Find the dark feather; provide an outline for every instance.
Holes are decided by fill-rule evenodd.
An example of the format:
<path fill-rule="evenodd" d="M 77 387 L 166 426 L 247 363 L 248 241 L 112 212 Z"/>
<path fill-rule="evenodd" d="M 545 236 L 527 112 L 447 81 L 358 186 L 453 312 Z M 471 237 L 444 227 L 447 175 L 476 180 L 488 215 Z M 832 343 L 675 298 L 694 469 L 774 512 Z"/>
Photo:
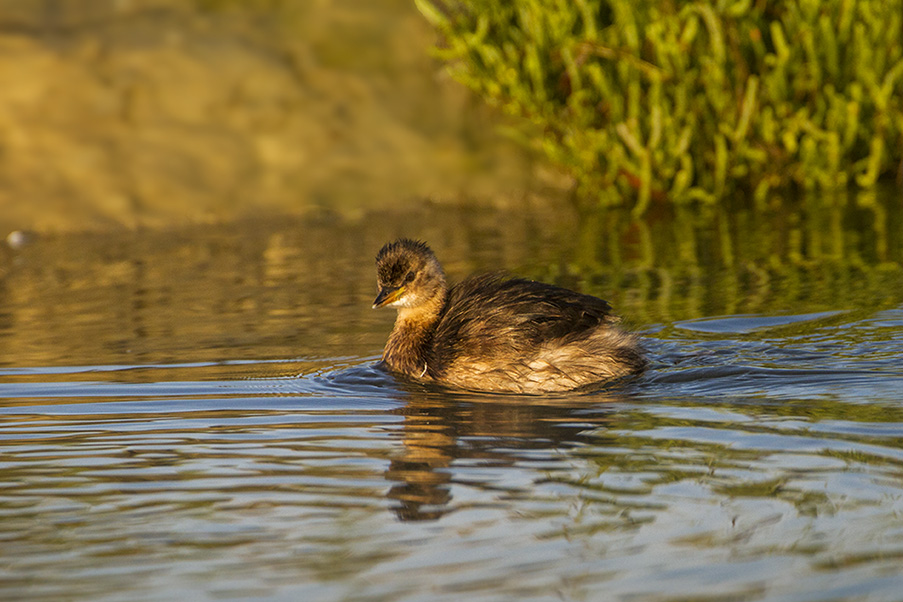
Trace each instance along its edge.
<path fill-rule="evenodd" d="M 426 256 L 431 256 L 432 252 L 425 242 L 403 238 L 383 246 L 376 256 L 377 274 L 379 283 L 400 283 L 409 270 L 419 268 L 422 261 L 418 263 L 417 259 Z"/>
<path fill-rule="evenodd" d="M 604 300 L 544 283 L 492 274 L 469 278 L 449 290 L 441 266 L 425 243 L 404 238 L 383 247 L 377 256 L 377 276 L 380 289 L 398 291 L 399 300 L 391 302 L 400 312 L 384 351 L 383 361 L 390 369 L 420 378 L 437 380 L 466 388 L 533 393 L 565 390 L 641 372 L 646 364 L 636 337 L 618 328 L 611 306 Z"/>
<path fill-rule="evenodd" d="M 578 340 L 603 325 L 617 322 L 618 318 L 612 314 L 610 304 L 604 300 L 545 283 L 516 278 L 506 278 L 500 274 L 489 274 L 469 278 L 451 289 L 447 302 L 438 320 L 432 341 L 432 364 L 438 368 L 447 365 L 460 355 L 487 356 L 501 353 L 510 354 L 512 349 L 524 352 L 533 347 L 556 339 L 562 344 Z"/>

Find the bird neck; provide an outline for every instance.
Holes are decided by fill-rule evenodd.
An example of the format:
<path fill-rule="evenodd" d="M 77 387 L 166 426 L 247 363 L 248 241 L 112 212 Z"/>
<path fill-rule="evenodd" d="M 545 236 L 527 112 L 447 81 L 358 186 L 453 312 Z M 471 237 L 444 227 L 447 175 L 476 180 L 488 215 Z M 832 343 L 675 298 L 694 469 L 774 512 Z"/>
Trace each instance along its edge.
<path fill-rule="evenodd" d="M 396 321 L 385 348 L 382 359 L 392 370 L 417 377 L 425 377 L 428 369 L 427 361 L 428 351 L 439 316 L 444 305 L 446 296 L 444 292 L 416 307 L 400 307 Z"/>

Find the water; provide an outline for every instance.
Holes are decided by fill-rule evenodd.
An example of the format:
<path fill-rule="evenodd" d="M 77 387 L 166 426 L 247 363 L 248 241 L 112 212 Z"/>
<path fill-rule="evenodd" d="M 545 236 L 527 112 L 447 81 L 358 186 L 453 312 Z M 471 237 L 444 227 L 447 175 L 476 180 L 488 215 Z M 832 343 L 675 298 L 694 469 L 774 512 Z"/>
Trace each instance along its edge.
<path fill-rule="evenodd" d="M 896 212 L 872 223 L 866 210 L 845 205 L 825 212 L 824 219 L 840 225 L 832 238 L 819 224 L 774 235 L 769 219 L 741 213 L 688 224 L 681 216 L 644 226 L 605 215 L 576 224 L 538 213 L 438 209 L 405 215 L 376 215 L 357 224 L 327 219 L 155 232 L 40 238 L 0 262 L 0 600 L 767 600 L 901 600 L 903 593 L 903 256 Z M 431 241 L 453 277 L 498 266 L 606 296 L 643 335 L 653 368 L 640 379 L 597 391 L 541 397 L 477 394 L 399 382 L 374 367 L 393 315 L 368 308 L 375 293 L 372 257 L 382 242 L 398 234 L 422 235 Z"/>

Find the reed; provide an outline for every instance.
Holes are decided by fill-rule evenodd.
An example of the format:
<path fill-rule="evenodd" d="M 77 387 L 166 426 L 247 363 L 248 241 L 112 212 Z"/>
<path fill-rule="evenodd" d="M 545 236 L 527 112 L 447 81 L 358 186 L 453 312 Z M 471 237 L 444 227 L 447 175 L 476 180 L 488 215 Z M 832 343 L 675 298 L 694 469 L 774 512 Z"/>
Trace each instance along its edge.
<path fill-rule="evenodd" d="M 635 215 L 644 213 L 652 201 L 715 203 L 744 190 L 762 207 L 772 192 L 798 187 L 808 190 L 840 189 L 852 185 L 868 189 L 883 177 L 903 170 L 903 0 L 795 0 L 779 3 L 745 0 L 688 3 L 628 0 L 415 0 L 420 11 L 443 37 L 436 54 L 448 63 L 453 76 L 496 106 L 537 126 L 522 139 L 574 176 L 580 197 L 609 206 L 632 202 Z"/>

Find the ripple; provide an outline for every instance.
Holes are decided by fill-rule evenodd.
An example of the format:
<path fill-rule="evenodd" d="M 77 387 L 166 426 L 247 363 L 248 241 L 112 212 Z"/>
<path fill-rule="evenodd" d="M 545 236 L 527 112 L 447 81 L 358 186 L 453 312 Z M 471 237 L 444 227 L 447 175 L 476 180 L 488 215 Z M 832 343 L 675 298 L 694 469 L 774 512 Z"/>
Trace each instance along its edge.
<path fill-rule="evenodd" d="M 725 334 L 743 334 L 761 330 L 783 327 L 808 322 L 821 321 L 841 315 L 847 312 L 839 311 L 820 312 L 785 316 L 740 315 L 712 318 L 705 318 L 675 322 L 673 327 L 695 332 Z"/>
<path fill-rule="evenodd" d="M 901 336 L 893 312 L 851 322 L 849 313 L 829 312 L 766 327 L 756 318 L 730 319 L 691 339 L 687 328 L 663 329 L 645 340 L 654 367 L 641 378 L 597 390 L 543 397 L 483 394 L 399 381 L 378 367 L 373 356 L 165 365 L 4 368 L 0 385 L 0 505 L 5 573 L 19 578 L 0 580 L 0 595 L 11 599 L 112 598 L 151 600 L 222 591 L 254 598 L 354 598 L 361 591 L 374 598 L 451 599 L 491 592 L 500 599 L 613 596 L 669 599 L 678 586 L 682 596 L 774 600 L 810 599 L 815 591 L 895 601 L 903 536 L 903 373 L 897 360 Z"/>

